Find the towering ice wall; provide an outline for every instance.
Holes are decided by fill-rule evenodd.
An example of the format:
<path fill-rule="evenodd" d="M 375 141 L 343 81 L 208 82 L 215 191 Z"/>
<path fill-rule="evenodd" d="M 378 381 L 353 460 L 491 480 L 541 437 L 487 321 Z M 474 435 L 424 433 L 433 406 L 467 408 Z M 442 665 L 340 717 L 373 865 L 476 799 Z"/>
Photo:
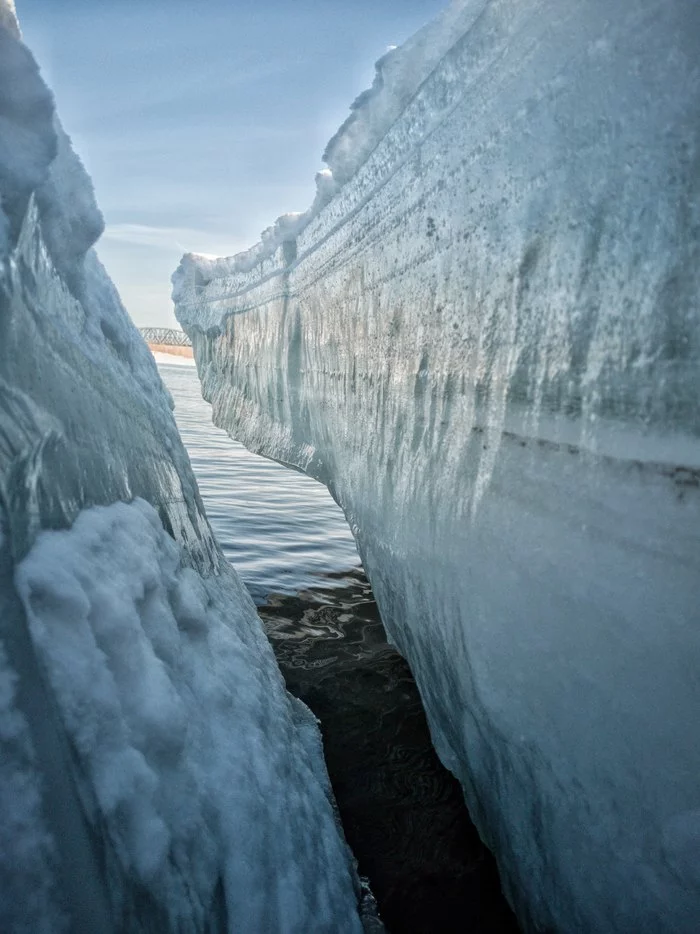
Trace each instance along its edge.
<path fill-rule="evenodd" d="M 381 62 L 375 84 L 331 143 L 315 206 L 304 215 L 283 219 L 249 255 L 214 262 L 188 254 L 174 277 L 177 316 L 192 338 L 204 395 L 213 403 L 216 422 L 254 450 L 301 468 L 328 485 L 354 530 L 388 630 L 417 675 L 440 757 L 460 778 L 474 819 L 498 858 L 506 890 L 526 929 L 591 932 L 700 931 L 700 95 L 700 3 L 690 0 L 465 0 Z"/>
<path fill-rule="evenodd" d="M 0 929 L 4 934 L 76 932 L 258 932 L 361 931 L 352 861 L 334 814 L 317 726 L 307 709 L 287 694 L 251 601 L 216 545 L 154 363 L 91 247 L 103 227 L 89 180 L 54 115 L 53 101 L 20 37 L 8 0 L 0 0 Z"/>

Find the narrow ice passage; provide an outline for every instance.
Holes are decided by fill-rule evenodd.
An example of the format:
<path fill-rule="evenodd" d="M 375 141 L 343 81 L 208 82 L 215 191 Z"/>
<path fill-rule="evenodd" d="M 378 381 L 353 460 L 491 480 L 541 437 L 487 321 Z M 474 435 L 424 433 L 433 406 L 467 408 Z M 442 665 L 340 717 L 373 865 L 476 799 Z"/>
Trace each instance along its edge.
<path fill-rule="evenodd" d="M 421 701 L 407 664 L 388 643 L 369 584 L 362 573 L 354 543 L 343 514 L 320 483 L 249 452 L 211 424 L 211 408 L 202 400 L 192 366 L 159 366 L 162 377 L 175 402 L 174 416 L 189 454 L 210 522 L 225 553 L 258 603 L 259 612 L 289 690 L 307 704 L 320 721 L 329 775 L 346 835 L 358 862 L 358 871 L 368 879 L 384 922 L 393 934 L 449 934 L 471 930 L 476 934 L 502 934 L 517 929 L 500 887 L 495 864 L 468 817 L 459 785 L 440 763 L 432 747 Z"/>

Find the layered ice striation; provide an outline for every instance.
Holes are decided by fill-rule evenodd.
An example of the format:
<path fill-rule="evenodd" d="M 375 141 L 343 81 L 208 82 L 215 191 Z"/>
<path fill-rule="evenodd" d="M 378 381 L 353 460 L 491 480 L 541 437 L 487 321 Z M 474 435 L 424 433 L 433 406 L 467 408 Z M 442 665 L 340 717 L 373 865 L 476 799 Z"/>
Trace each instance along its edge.
<path fill-rule="evenodd" d="M 188 254 L 174 277 L 177 316 L 192 338 L 204 394 L 213 404 L 215 421 L 252 449 L 304 470 L 326 484 L 349 518 L 390 636 L 410 662 L 425 702 L 437 751 L 460 779 L 474 819 L 499 861 L 504 886 L 526 929 L 597 932 L 695 932 L 700 929 L 700 233 L 700 5 L 694 0 L 471 0 L 453 4 L 442 17 L 380 63 L 377 79 L 328 148 L 330 201 L 307 212 L 302 229 L 244 257 L 214 262 Z"/>
<path fill-rule="evenodd" d="M 89 180 L 55 117 L 53 100 L 20 36 L 8 0 L 0 0 L 0 929 L 4 932 L 259 932 L 361 931 L 354 866 L 336 818 L 316 722 L 307 709 L 288 695 L 251 600 L 215 542 L 155 364 L 91 247 L 103 227 Z"/>

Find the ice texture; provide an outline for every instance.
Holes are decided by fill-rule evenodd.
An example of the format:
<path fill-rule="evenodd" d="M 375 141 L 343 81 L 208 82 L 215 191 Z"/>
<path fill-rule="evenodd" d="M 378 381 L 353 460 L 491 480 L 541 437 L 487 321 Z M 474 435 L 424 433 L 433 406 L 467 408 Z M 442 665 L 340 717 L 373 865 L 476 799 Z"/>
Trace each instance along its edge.
<path fill-rule="evenodd" d="M 246 271 L 233 260 L 208 262 L 187 254 L 174 278 L 177 317 L 192 339 L 204 396 L 213 403 L 215 421 L 252 449 L 304 470 L 327 485 L 351 524 L 389 634 L 409 660 L 425 701 L 436 749 L 461 780 L 473 818 L 499 861 L 505 890 L 527 930 L 697 933 L 700 923 L 700 364 L 700 6 L 695 0 L 469 0 L 454 5 L 407 49 L 418 48 L 417 82 L 377 83 L 327 150 L 336 174 L 341 153 L 346 177 L 334 179 L 336 193 L 298 235 Z"/>
<path fill-rule="evenodd" d="M 326 774 L 318 725 L 308 709 L 288 695 L 250 597 L 214 540 L 156 365 L 91 247 L 103 227 L 89 179 L 55 116 L 53 100 L 19 34 L 11 5 L 0 0 L 0 930 L 5 934 L 144 932 L 361 932 L 359 881 L 339 824 Z"/>

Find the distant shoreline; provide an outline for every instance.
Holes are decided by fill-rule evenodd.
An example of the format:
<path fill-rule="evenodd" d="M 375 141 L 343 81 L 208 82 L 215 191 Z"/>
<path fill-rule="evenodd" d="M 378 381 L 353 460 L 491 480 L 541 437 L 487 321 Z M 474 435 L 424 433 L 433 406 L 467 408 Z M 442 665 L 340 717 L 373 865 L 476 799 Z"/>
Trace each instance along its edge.
<path fill-rule="evenodd" d="M 152 352 L 165 353 L 165 354 L 193 358 L 193 350 L 191 346 L 178 346 L 152 343 L 148 343 L 148 347 Z"/>

